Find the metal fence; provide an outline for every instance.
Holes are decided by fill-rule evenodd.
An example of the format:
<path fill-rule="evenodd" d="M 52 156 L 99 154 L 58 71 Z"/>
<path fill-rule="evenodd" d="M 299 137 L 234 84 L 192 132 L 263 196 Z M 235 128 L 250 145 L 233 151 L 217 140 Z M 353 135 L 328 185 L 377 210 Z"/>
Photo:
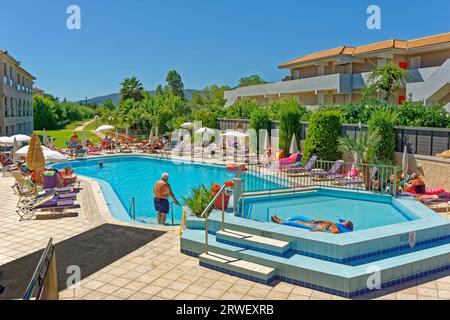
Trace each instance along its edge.
<path fill-rule="evenodd" d="M 434 156 L 439 153 L 450 150 L 450 129 L 442 128 L 412 127 L 405 127 L 397 126 L 395 129 L 396 152 L 403 152 L 406 146 L 409 154 L 413 154 L 429 156 Z M 246 119 L 219 119 L 218 122 L 221 130 L 235 129 L 238 124 L 246 131 L 250 126 L 250 121 Z M 347 124 L 343 124 L 341 127 L 341 131 L 342 135 L 356 139 L 361 132 L 367 132 L 367 125 Z M 300 122 L 300 135 L 299 139 L 302 141 L 306 140 L 307 133 L 309 124 L 306 122 Z M 279 129 L 279 121 L 271 121 L 271 129 Z"/>
<path fill-rule="evenodd" d="M 285 189 L 300 190 L 313 187 L 327 187 L 350 190 L 371 191 L 376 193 L 396 195 L 398 193 L 399 179 L 397 167 L 391 166 L 368 164 L 363 164 L 356 166 L 352 163 L 347 163 L 340 160 L 336 162 L 317 160 L 313 166 L 288 166 L 280 168 L 251 164 L 246 166 L 248 170 L 243 174 L 242 179 L 246 192 L 259 192 L 270 193 Z"/>

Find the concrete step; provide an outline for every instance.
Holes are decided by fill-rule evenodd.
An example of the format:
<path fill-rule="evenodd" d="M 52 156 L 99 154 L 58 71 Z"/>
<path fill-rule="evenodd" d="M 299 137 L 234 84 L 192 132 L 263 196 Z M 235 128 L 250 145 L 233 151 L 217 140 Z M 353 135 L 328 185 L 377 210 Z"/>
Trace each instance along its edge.
<path fill-rule="evenodd" d="M 216 238 L 218 242 L 224 243 L 237 246 L 244 248 L 278 256 L 283 256 L 287 253 L 290 248 L 290 242 L 275 239 L 242 232 L 228 229 L 227 229 L 216 232 Z"/>
<path fill-rule="evenodd" d="M 268 284 L 273 280 L 276 275 L 276 269 L 244 260 L 231 257 L 225 255 L 212 252 L 204 253 L 199 256 L 200 265 L 205 267 L 253 281 L 261 283 Z"/>

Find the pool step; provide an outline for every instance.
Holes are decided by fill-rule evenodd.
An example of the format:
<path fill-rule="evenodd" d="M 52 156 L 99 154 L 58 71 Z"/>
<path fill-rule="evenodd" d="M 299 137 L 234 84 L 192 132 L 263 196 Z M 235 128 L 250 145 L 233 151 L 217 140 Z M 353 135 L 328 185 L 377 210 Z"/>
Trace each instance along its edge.
<path fill-rule="evenodd" d="M 276 269 L 269 267 L 244 260 L 235 258 L 212 252 L 204 253 L 199 256 L 199 261 L 201 266 L 216 270 L 253 281 L 255 281 L 266 284 L 269 284 L 276 275 Z"/>
<path fill-rule="evenodd" d="M 241 232 L 233 230 L 226 229 L 217 232 L 216 237 L 217 241 L 223 243 L 238 246 L 244 248 L 279 256 L 283 256 L 287 253 L 290 248 L 290 243 L 285 241 L 275 239 Z"/>

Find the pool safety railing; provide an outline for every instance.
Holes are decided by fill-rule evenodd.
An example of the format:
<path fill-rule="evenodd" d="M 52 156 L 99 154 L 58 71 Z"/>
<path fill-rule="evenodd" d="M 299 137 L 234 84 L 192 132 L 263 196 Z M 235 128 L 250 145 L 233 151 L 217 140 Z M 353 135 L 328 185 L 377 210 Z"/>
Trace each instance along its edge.
<path fill-rule="evenodd" d="M 52 237 L 48 243 L 41 257 L 30 281 L 23 297 L 23 300 L 58 300 L 58 284 L 57 269 L 55 249 Z"/>
<path fill-rule="evenodd" d="M 358 164 L 341 161 L 331 161 L 317 160 L 314 165 L 309 168 L 304 165 L 293 165 L 281 167 L 278 164 L 269 166 L 246 164 L 247 171 L 243 173 L 240 182 L 241 188 L 245 188 L 248 192 L 259 193 L 263 192 L 266 194 L 277 193 L 281 190 L 291 190 L 295 191 L 315 187 L 324 187 L 360 191 L 369 191 L 381 194 L 388 194 L 394 196 L 398 194 L 399 183 L 400 177 L 397 175 L 402 172 L 395 166 L 362 163 Z M 237 205 L 239 199 L 237 198 L 233 205 Z M 236 197 L 243 197 L 243 195 Z"/>
<path fill-rule="evenodd" d="M 208 236 L 209 232 L 208 225 L 208 219 L 211 212 L 217 201 L 221 196 L 221 230 L 224 231 L 225 229 L 225 191 L 227 190 L 228 186 L 224 183 L 220 189 L 202 213 L 201 215 L 205 220 L 205 253 L 208 253 Z M 235 183 L 233 187 L 233 197 L 237 196 L 239 198 L 243 195 L 242 190 L 244 190 L 243 184 L 241 182 L 241 177 L 244 166 L 240 165 L 234 178 L 233 182 Z M 233 207 L 235 201 L 233 199 Z M 237 193 L 235 191 L 237 187 Z M 233 210 L 234 212 L 235 208 L 234 206 Z"/>

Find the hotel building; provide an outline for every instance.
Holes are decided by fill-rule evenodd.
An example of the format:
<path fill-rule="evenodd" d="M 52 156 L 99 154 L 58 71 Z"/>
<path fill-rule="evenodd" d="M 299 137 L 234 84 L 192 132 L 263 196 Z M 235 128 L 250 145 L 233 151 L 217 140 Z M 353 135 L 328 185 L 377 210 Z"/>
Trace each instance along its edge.
<path fill-rule="evenodd" d="M 0 78 L 0 136 L 9 136 L 17 134 L 31 134 L 33 131 L 33 112 L 32 99 L 33 93 L 32 91 L 34 78 L 29 72 L 22 68 L 19 61 L 15 59 L 5 51 L 0 49 L 0 67 L 2 71 L 2 75 Z"/>
<path fill-rule="evenodd" d="M 293 97 L 306 106 L 314 106 L 331 104 L 342 105 L 361 100 L 361 90 L 366 86 L 369 73 L 376 68 L 387 63 L 394 63 L 405 69 L 409 70 L 410 78 L 405 87 L 395 93 L 396 102 L 401 103 L 405 98 L 414 101 L 424 101 L 426 105 L 443 104 L 450 111 L 450 33 L 441 34 L 412 40 L 398 40 L 394 39 L 357 47 L 343 46 L 307 55 L 282 64 L 278 68 L 288 70 L 289 74 L 280 82 L 239 88 L 225 92 L 226 105 L 230 106 L 239 100 L 248 98 L 253 99 L 262 104 L 269 103 L 276 99 L 282 99 L 288 97 Z"/>

